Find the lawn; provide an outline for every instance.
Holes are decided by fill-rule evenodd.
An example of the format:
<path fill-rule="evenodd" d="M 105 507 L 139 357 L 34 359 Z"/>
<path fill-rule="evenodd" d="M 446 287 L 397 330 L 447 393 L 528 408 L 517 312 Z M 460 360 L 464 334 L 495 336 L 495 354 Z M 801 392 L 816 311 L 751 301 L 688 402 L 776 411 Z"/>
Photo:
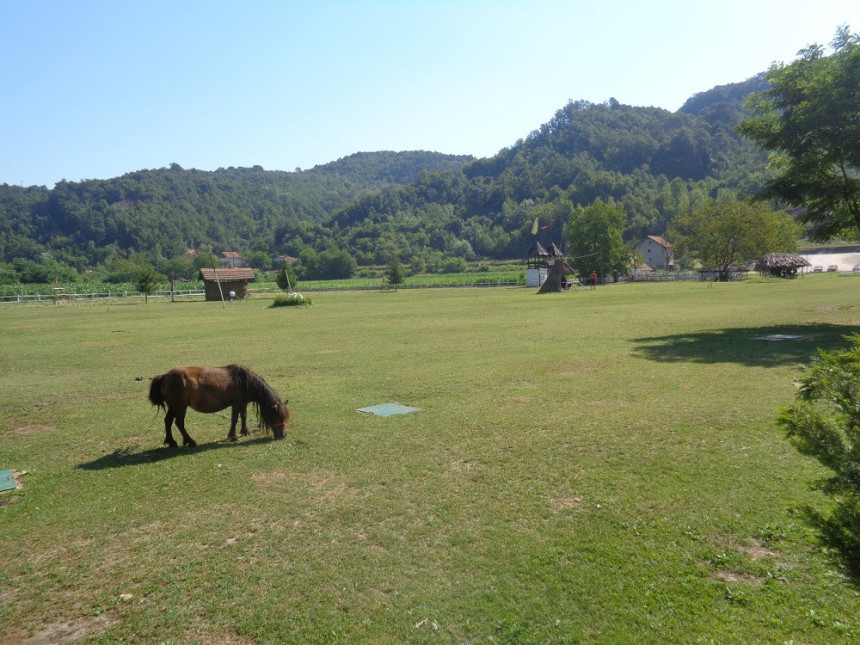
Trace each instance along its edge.
<path fill-rule="evenodd" d="M 541 296 L 526 288 L 450 289 L 314 294 L 311 307 L 270 308 L 271 296 L 230 303 L 106 301 L 59 306 L 4 305 L 0 310 L 0 467 L 21 470 L 21 490 L 0 494 L 0 642 L 55 642 L 70 633 L 99 642 L 250 643 L 408 642 L 531 643 L 574 642 L 835 642 L 860 636 L 859 587 L 842 576 L 803 519 L 803 506 L 823 507 L 828 501 L 808 486 L 825 472 L 793 449 L 773 422 L 779 407 L 791 403 L 800 366 L 821 347 L 835 348 L 860 327 L 859 280 L 824 273 L 792 281 L 758 280 L 727 284 L 692 283 L 626 284 Z M 164 448 L 162 415 L 145 400 L 150 377 L 179 364 L 221 365 L 240 361 L 264 377 L 292 407 L 287 440 L 272 442 L 261 430 L 235 444 L 226 442 L 228 417 L 190 412 L 186 424 L 198 448 Z M 384 418 L 357 412 L 358 408 L 392 401 L 420 408 L 420 412 Z M 759 340 L 767 334 L 800 335 L 796 340 Z"/>

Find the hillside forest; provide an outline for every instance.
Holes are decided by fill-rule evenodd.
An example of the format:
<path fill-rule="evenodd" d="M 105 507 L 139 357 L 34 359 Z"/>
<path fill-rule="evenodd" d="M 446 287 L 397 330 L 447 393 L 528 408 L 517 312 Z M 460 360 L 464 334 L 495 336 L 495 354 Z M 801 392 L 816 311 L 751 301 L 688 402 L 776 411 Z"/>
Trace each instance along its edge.
<path fill-rule="evenodd" d="M 73 281 L 85 275 L 118 281 L 128 279 L 128 267 L 147 263 L 164 275 L 192 278 L 198 269 L 186 251 L 217 255 L 223 251 L 237 251 L 257 269 L 268 270 L 276 256 L 297 257 L 296 272 L 307 278 L 349 277 L 362 267 L 400 262 L 412 273 L 457 271 L 468 261 L 523 259 L 535 241 L 566 247 L 565 226 L 577 208 L 600 202 L 623 208 L 623 239 L 628 243 L 650 235 L 666 235 L 672 221 L 711 199 L 742 199 L 759 191 L 767 175 L 766 155 L 735 131 L 745 114 L 742 103 L 749 94 L 766 88 L 764 73 L 740 83 L 718 87 L 691 97 L 679 111 L 624 105 L 613 99 L 600 104 L 572 100 L 541 126 L 492 157 L 479 159 L 424 151 L 359 153 L 308 170 L 268 171 L 258 166 L 207 171 L 185 169 L 174 163 L 165 168 L 135 171 L 116 178 L 57 183 L 53 188 L 0 184 L 0 283 Z"/>

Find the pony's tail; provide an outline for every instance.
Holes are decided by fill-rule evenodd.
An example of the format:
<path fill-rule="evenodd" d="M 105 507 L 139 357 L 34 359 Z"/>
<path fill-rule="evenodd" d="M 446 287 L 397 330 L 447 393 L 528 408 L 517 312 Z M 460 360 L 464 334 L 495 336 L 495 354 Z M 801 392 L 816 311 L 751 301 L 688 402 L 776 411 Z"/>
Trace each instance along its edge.
<path fill-rule="evenodd" d="M 164 375 L 159 375 L 152 378 L 148 396 L 149 400 L 152 404 L 161 408 L 164 408 L 165 402 L 161 389 L 161 382 Z"/>

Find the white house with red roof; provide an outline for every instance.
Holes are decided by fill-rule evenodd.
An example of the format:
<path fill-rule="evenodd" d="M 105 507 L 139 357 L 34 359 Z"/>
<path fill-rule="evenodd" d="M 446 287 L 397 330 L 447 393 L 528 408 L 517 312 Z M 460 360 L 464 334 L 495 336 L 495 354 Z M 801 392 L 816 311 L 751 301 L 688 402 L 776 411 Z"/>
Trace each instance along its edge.
<path fill-rule="evenodd" d="M 670 270 L 674 269 L 674 248 L 672 244 L 660 236 L 652 235 L 647 237 L 638 244 L 636 249 L 648 265 L 654 269 L 666 269 Z"/>

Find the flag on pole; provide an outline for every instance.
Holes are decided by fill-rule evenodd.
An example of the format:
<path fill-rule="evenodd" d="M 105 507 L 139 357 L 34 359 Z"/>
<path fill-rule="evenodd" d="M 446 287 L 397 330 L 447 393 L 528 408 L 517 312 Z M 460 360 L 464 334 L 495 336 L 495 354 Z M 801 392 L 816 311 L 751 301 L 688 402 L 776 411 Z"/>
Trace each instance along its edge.
<path fill-rule="evenodd" d="M 538 233 L 538 226 L 539 228 L 538 218 L 536 218 L 533 225 L 532 230 L 532 234 L 535 235 Z"/>

